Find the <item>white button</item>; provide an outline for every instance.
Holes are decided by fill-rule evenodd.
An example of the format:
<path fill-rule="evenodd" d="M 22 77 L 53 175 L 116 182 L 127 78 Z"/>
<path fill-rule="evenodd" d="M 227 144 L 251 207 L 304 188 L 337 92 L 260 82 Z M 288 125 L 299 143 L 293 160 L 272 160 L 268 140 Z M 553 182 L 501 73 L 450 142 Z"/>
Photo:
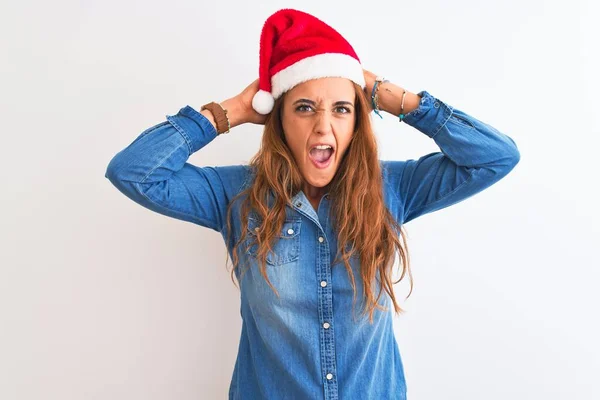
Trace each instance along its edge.
<path fill-rule="evenodd" d="M 326 322 L 323 324 L 323 326 L 326 330 L 327 329 L 330 327 L 330 324 Z"/>
<path fill-rule="evenodd" d="M 327 282 L 325 281 L 321 281 L 321 287 L 326 287 L 327 286 Z"/>
<path fill-rule="evenodd" d="M 255 231 L 259 232 L 257 231 L 259 231 L 259 227 L 255 227 Z"/>
<path fill-rule="evenodd" d="M 290 228 L 291 229 L 288 229 L 287 233 L 290 234 L 290 235 L 294 233 L 294 230 Z"/>
<path fill-rule="evenodd" d="M 326 376 L 327 379 L 330 380 L 334 377 L 333 376 L 331 373 L 328 373 Z"/>
<path fill-rule="evenodd" d="M 320 243 L 321 241 L 321 244 L 324 240 L 324 239 L 321 235 L 318 239 Z"/>

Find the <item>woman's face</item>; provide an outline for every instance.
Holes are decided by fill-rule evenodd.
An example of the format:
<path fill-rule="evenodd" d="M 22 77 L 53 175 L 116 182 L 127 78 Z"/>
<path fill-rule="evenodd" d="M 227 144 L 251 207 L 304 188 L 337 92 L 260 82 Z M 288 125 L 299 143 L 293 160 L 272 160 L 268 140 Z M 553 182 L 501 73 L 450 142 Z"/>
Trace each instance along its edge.
<path fill-rule="evenodd" d="M 355 97 L 354 84 L 347 78 L 327 77 L 307 81 L 297 85 L 286 93 L 282 107 L 282 124 L 286 141 L 306 182 L 313 187 L 323 187 L 330 183 L 351 140 L 355 125 Z M 319 144 L 330 145 L 331 149 L 318 149 L 314 147 Z"/>
<path fill-rule="evenodd" d="M 322 187 L 327 185 L 333 178 L 340 162 L 350 143 L 355 122 L 354 85 L 349 79 L 328 77 L 326 78 L 312 79 L 297 85 L 287 92 L 283 102 L 282 117 L 282 125 L 286 141 L 306 182 L 313 187 Z M 319 144 L 332 146 L 330 148 L 315 148 Z"/>

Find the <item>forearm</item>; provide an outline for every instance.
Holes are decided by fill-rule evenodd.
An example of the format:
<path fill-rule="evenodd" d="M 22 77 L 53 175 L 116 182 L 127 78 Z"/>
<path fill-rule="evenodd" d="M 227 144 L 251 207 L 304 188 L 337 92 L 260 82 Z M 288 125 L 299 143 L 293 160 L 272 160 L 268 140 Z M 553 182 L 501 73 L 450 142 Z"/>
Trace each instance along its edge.
<path fill-rule="evenodd" d="M 419 107 L 404 117 L 404 122 L 430 137 L 436 142 L 443 154 L 459 166 L 470 167 L 486 166 L 486 168 L 502 168 L 513 163 L 519 159 L 519 152 L 513 139 L 492 126 L 452 106 L 433 96 L 428 92 L 424 90 L 419 92 L 420 100 Z"/>
<path fill-rule="evenodd" d="M 380 109 L 393 115 L 398 116 L 402 112 L 406 114 L 412 111 L 418 107 L 421 97 L 417 94 L 409 91 L 402 87 L 397 85 L 390 81 L 390 82 L 378 83 L 378 103 Z M 401 110 L 402 104 L 403 90 L 407 90 L 404 101 L 404 107 L 403 111 Z"/>
<path fill-rule="evenodd" d="M 187 161 L 190 155 L 206 145 L 216 138 L 217 133 L 209 121 L 190 106 L 185 106 L 175 115 L 168 115 L 167 120 L 153 126 L 138 135 L 135 140 L 115 155 L 111 160 L 104 175 L 116 184 L 121 181 L 144 183 L 160 182 L 169 179 L 172 174 L 182 168 Z"/>

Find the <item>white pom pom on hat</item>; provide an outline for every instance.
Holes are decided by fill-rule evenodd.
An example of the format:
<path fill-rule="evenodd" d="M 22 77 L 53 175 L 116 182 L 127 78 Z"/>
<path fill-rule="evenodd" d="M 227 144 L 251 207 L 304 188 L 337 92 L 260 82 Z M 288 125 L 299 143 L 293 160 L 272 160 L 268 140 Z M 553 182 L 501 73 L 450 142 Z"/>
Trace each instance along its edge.
<path fill-rule="evenodd" d="M 275 100 L 298 84 L 313 79 L 325 77 L 345 77 L 365 88 L 364 72 L 360 60 L 352 47 L 344 37 L 329 25 L 312 15 L 295 9 L 284 8 L 269 16 L 263 25 L 260 41 L 259 88 L 252 100 L 252 106 L 255 111 L 264 115 L 272 111 Z"/>
<path fill-rule="evenodd" d="M 261 89 L 254 96 L 252 100 L 252 106 L 254 110 L 263 115 L 267 114 L 271 112 L 273 108 L 275 99 L 271 93 Z"/>

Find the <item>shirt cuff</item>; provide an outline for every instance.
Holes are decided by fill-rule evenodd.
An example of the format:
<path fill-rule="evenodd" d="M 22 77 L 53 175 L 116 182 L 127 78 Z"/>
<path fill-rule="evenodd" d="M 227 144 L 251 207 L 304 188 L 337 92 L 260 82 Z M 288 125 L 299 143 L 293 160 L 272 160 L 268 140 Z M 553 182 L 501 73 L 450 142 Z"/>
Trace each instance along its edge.
<path fill-rule="evenodd" d="M 190 150 L 190 154 L 195 152 L 206 145 L 214 139 L 218 134 L 215 128 L 212 124 L 209 119 L 187 104 L 185 107 L 181 108 L 176 115 L 166 116 L 167 120 L 179 131 L 186 141 Z"/>
<path fill-rule="evenodd" d="M 452 114 L 454 108 L 435 97 L 425 90 L 423 90 L 417 93 L 421 98 L 418 107 L 405 115 L 403 121 L 409 125 L 417 129 L 431 138 L 435 136 L 446 123 Z"/>

